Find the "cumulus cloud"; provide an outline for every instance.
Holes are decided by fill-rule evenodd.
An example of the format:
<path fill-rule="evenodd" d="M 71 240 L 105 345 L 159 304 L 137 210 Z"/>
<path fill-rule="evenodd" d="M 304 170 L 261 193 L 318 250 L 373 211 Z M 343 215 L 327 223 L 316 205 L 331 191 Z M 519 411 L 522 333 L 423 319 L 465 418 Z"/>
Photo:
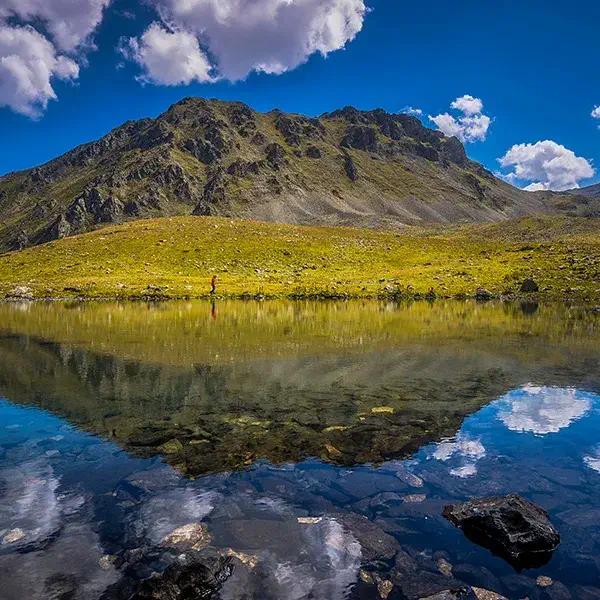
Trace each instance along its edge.
<path fill-rule="evenodd" d="M 548 190 L 561 191 L 578 188 L 580 181 L 593 177 L 595 172 L 591 162 L 584 158 L 576 156 L 574 152 L 551 140 L 546 140 L 531 144 L 522 144 L 514 145 L 499 161 L 502 167 L 513 169 L 504 177 L 511 182 L 530 182 L 524 189 L 531 191 Z"/>
<path fill-rule="evenodd" d="M 326 56 L 333 51 L 340 50 L 360 32 L 367 11 L 364 0 L 245 0 L 153 0 L 164 26 L 176 35 L 195 36 L 199 42 L 198 47 L 188 42 L 186 48 L 191 54 L 193 63 L 198 64 L 200 47 L 205 50 L 204 58 L 211 57 L 210 65 L 219 78 L 235 81 L 243 79 L 253 72 L 280 74 L 292 69 L 307 61 L 310 56 L 316 53 Z M 141 53 L 136 57 L 151 80 L 162 84 L 162 78 L 151 76 L 150 67 Z M 181 55 L 172 59 L 172 68 L 177 69 Z M 142 46 L 145 33 L 140 42 L 130 40 L 129 44 Z M 181 78 L 182 84 L 198 78 Z"/>
<path fill-rule="evenodd" d="M 144 73 L 140 80 L 157 84 L 170 85 L 190 84 L 194 81 L 203 82 L 211 81 L 211 65 L 206 55 L 201 49 L 197 38 L 193 34 L 183 31 L 169 31 L 157 23 L 153 23 L 139 39 L 131 38 L 122 49 L 125 56 L 132 59 L 144 68 Z"/>
<path fill-rule="evenodd" d="M 11 27 L 0 23 L 0 107 L 6 106 L 19 113 L 36 118 L 46 108 L 48 101 L 57 98 L 52 83 L 52 79 L 71 80 L 78 78 L 79 67 L 72 59 L 57 53 L 53 44 L 30 26 L 19 26 Z"/>
<path fill-rule="evenodd" d="M 600 121 L 600 105 L 596 106 L 595 106 L 591 113 L 591 117 L 595 119 L 599 119 Z"/>
<path fill-rule="evenodd" d="M 91 36 L 102 19 L 104 9 L 110 4 L 109 0 L 15 0 L 2 0 L 0 7 L 0 107 L 6 106 L 18 113 L 37 118 L 45 109 L 49 101 L 57 98 L 52 82 L 56 80 L 76 80 L 80 72 L 77 61 L 82 59 L 85 51 L 93 46 Z"/>
<path fill-rule="evenodd" d="M 509 393 L 498 401 L 499 408 L 498 417 L 510 430 L 520 432 L 529 432 L 539 435 L 559 432 L 587 414 L 593 405 L 588 394 L 571 388 L 556 388 L 530 385 Z"/>
<path fill-rule="evenodd" d="M 405 106 L 401 111 L 401 113 L 408 114 L 408 115 L 420 117 L 423 113 L 422 109 L 418 108 L 415 108 L 411 106 Z"/>
<path fill-rule="evenodd" d="M 463 114 L 456 117 L 447 112 L 434 116 L 429 115 L 429 119 L 437 126 L 438 130 L 442 132 L 449 137 L 456 137 L 464 143 L 468 143 L 485 140 L 491 123 L 491 118 L 483 113 L 483 101 L 468 94 L 458 98 L 451 103 L 451 108 L 456 111 Z"/>
<path fill-rule="evenodd" d="M 27 22 L 43 22 L 51 38 L 59 49 L 65 51 L 71 51 L 83 44 L 90 43 L 90 36 L 102 20 L 103 12 L 112 0 L 2 0 L 0 7 L 0 18 L 14 17 Z"/>

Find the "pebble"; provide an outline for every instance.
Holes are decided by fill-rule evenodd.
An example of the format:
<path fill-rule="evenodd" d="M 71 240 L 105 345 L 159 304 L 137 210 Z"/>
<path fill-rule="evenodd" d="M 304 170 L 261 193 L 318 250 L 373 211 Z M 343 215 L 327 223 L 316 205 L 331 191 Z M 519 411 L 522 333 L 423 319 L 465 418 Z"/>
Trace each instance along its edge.
<path fill-rule="evenodd" d="M 425 494 L 409 494 L 402 497 L 403 502 L 408 503 L 420 503 L 425 501 L 427 497 Z"/>
<path fill-rule="evenodd" d="M 452 575 L 453 566 L 446 560 L 442 558 L 440 558 L 437 562 L 437 567 L 440 573 L 442 573 L 444 576 L 449 577 Z"/>
<path fill-rule="evenodd" d="M 545 576 L 538 576 L 536 580 L 536 584 L 540 587 L 544 587 L 543 588 L 551 586 L 553 584 L 553 580 L 549 577 Z"/>
<path fill-rule="evenodd" d="M 10 544 L 15 543 L 23 539 L 26 535 L 23 530 L 19 528 L 15 528 L 4 535 L 2 542 L 5 544 Z"/>

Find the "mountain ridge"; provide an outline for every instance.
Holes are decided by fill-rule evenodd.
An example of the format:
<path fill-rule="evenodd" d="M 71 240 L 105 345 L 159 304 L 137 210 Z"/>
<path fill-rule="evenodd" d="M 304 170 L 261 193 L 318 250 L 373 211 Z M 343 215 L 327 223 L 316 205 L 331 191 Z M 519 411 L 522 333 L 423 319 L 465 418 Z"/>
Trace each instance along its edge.
<path fill-rule="evenodd" d="M 157 117 L 125 122 L 100 139 L 80 146 L 38 167 L 0 177 L 0 250 L 15 250 L 95 229 L 101 225 L 151 217 L 184 215 L 221 216 L 308 225 L 345 225 L 386 228 L 425 224 L 496 221 L 536 213 L 600 214 L 595 203 L 572 196 L 558 196 L 548 192 L 527 193 L 508 184 L 468 158 L 460 141 L 427 128 L 414 116 L 387 113 L 381 109 L 361 111 L 349 106 L 314 118 L 275 110 L 262 114 L 239 102 L 185 98 Z"/>

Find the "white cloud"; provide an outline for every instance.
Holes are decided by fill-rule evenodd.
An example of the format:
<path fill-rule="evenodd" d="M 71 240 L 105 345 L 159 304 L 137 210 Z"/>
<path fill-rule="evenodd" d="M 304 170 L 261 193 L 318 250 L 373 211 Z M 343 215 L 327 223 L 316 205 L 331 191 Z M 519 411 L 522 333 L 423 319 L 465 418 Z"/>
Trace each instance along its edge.
<path fill-rule="evenodd" d="M 211 65 L 206 56 L 200 47 L 197 39 L 193 34 L 183 31 L 168 31 L 157 23 L 152 23 L 139 40 L 135 38 L 129 39 L 123 49 L 123 53 L 143 67 L 144 73 L 141 79 L 148 82 L 165 85 L 172 85 L 189 84 L 194 81 L 203 82 L 211 81 Z"/>
<path fill-rule="evenodd" d="M 554 433 L 568 427 L 574 422 L 584 416 L 591 408 L 592 404 L 588 395 L 571 388 L 556 388 L 530 385 L 511 392 L 498 401 L 499 408 L 498 417 L 510 430 L 520 432 L 529 432 L 539 435 Z"/>
<path fill-rule="evenodd" d="M 467 116 L 471 116 L 476 115 L 482 113 L 483 109 L 483 103 L 481 99 L 474 97 L 470 95 L 464 95 L 451 103 L 451 108 L 458 110 L 462 112 Z"/>
<path fill-rule="evenodd" d="M 437 126 L 438 130 L 442 132 L 449 137 L 457 137 L 462 143 L 481 141 L 485 141 L 488 130 L 491 124 L 491 118 L 483 113 L 483 101 L 468 94 L 458 98 L 451 103 L 451 108 L 462 113 L 462 115 L 456 117 L 446 112 L 435 116 L 429 116 L 429 119 Z"/>
<path fill-rule="evenodd" d="M 576 156 L 574 152 L 551 140 L 546 140 L 531 144 L 522 144 L 514 145 L 499 161 L 502 167 L 513 169 L 505 178 L 514 183 L 518 181 L 531 182 L 525 189 L 529 191 L 548 190 L 561 191 L 578 188 L 580 181 L 593 177 L 595 172 L 591 162 L 581 157 Z"/>
<path fill-rule="evenodd" d="M 64 80 L 72 80 L 78 77 L 80 67 L 71 59 L 62 55 L 58 55 L 53 44 L 42 35 L 29 26 L 19 26 L 11 27 L 0 23 L 0 107 L 6 106 L 19 113 L 35 118 L 46 108 L 48 101 L 57 98 L 51 82 L 55 79 Z"/>
<path fill-rule="evenodd" d="M 408 115 L 420 117 L 423 113 L 422 109 L 411 107 L 413 106 L 405 106 L 400 112 L 404 114 L 408 114 Z"/>
<path fill-rule="evenodd" d="M 49 100 L 57 99 L 53 84 L 53 80 L 75 80 L 79 74 L 79 67 L 76 61 L 84 58 L 83 53 L 93 46 L 91 36 L 102 20 L 103 12 L 112 0 L 1 0 L 0 7 L 0 107 L 8 107 L 16 112 L 35 118 L 40 116 L 47 106 Z"/>
<path fill-rule="evenodd" d="M 234 81 L 243 79 L 254 71 L 280 75 L 307 61 L 312 54 L 319 53 L 324 56 L 341 49 L 361 31 L 367 10 L 363 0 L 153 0 L 163 22 L 169 29 L 195 36 L 212 60 L 211 65 L 218 77 Z M 188 49 L 197 63 L 197 48 L 188 43 Z M 172 68 L 176 69 L 182 53 L 178 53 L 178 57 L 173 57 Z M 144 63 L 145 70 L 149 72 L 149 67 Z"/>
<path fill-rule="evenodd" d="M 57 47 L 64 51 L 71 51 L 79 46 L 90 42 L 89 37 L 100 23 L 102 19 L 104 9 L 108 6 L 111 0 L 2 0 L 0 7 L 0 18 L 16 17 L 27 22 L 42 21 Z"/>
<path fill-rule="evenodd" d="M 599 119 L 600 121 L 600 105 L 596 105 L 598 106 L 595 106 L 591 113 L 591 117 L 595 119 Z M 600 124 L 599 127 L 600 129 Z"/>

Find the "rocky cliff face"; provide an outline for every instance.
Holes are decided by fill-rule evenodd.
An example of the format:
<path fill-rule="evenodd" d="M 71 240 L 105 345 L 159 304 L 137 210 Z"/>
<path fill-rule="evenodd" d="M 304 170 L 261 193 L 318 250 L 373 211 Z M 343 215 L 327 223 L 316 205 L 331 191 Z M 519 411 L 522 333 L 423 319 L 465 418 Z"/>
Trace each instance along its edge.
<path fill-rule="evenodd" d="M 241 104 L 190 98 L 174 105 L 157 118 L 125 123 L 98 141 L 83 145 L 40 167 L 0 178 L 0 250 L 16 249 L 80 233 L 105 224 L 146 217 L 188 214 L 228 216 L 294 223 L 393 227 L 406 224 L 488 221 L 555 209 L 551 194 L 530 194 L 511 187 L 468 158 L 460 141 L 424 127 L 418 119 L 404 114 L 389 114 L 382 110 L 363 112 L 350 107 L 314 118 L 274 111 L 262 115 Z M 575 199 L 560 209 L 577 210 Z"/>

